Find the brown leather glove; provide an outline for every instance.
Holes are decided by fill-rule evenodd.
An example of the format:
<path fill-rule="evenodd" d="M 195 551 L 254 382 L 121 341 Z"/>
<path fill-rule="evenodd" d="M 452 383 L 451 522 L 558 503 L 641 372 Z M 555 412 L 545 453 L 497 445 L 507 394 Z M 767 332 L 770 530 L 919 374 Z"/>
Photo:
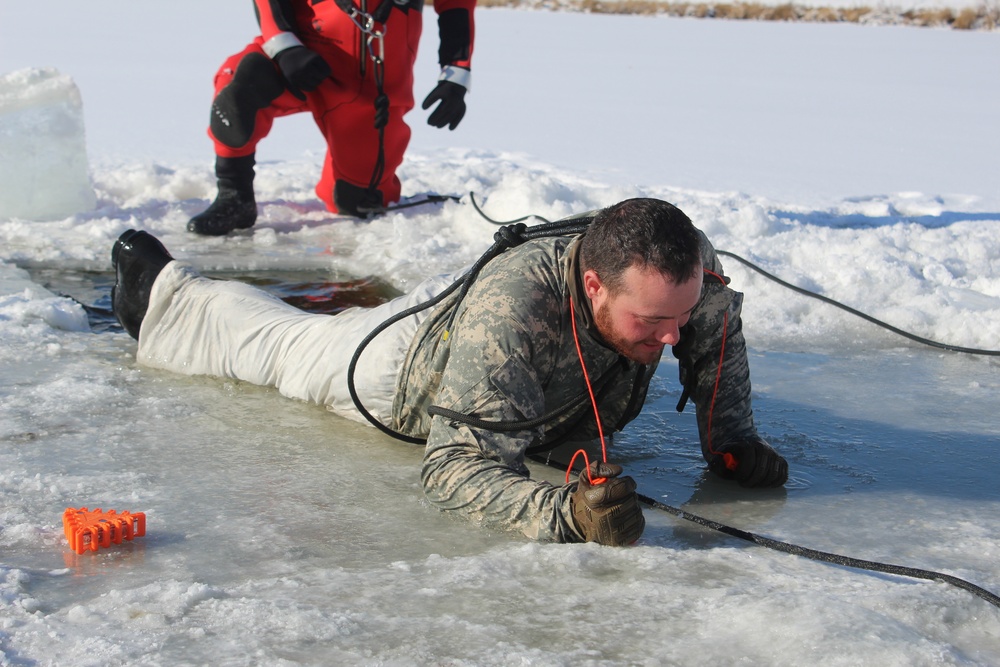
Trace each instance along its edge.
<path fill-rule="evenodd" d="M 622 546 L 634 543 L 642 534 L 645 524 L 636 492 L 636 482 L 630 477 L 619 477 L 623 470 L 621 466 L 594 460 L 589 466 L 590 476 L 586 469 L 580 473 L 577 488 L 571 496 L 571 505 L 574 520 L 579 531 L 584 535 L 585 541 L 612 546 Z M 603 482 L 592 485 L 589 481 L 604 478 Z"/>

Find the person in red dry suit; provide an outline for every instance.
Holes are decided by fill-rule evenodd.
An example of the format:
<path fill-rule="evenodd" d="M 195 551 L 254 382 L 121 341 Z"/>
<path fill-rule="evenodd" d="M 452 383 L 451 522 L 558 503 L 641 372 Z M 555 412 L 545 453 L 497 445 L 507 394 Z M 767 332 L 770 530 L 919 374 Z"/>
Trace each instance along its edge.
<path fill-rule="evenodd" d="M 218 195 L 209 208 L 189 221 L 188 231 L 205 235 L 220 235 L 254 226 L 257 215 L 253 186 L 256 146 L 269 132 L 276 117 L 310 111 L 327 142 L 326 158 L 316 193 L 330 211 L 364 218 L 400 198 L 401 185 L 396 173 L 410 139 L 410 129 L 402 117 L 413 108 L 413 71 L 422 28 L 423 0 L 311 0 L 254 0 L 261 33 L 244 49 L 226 60 L 215 76 L 215 92 L 208 133 L 215 146 Z M 440 36 L 439 61 L 442 70 L 437 84 L 421 105 L 425 110 L 436 104 L 428 119 L 429 125 L 454 130 L 465 114 L 473 44 L 475 0 L 435 0 Z"/>

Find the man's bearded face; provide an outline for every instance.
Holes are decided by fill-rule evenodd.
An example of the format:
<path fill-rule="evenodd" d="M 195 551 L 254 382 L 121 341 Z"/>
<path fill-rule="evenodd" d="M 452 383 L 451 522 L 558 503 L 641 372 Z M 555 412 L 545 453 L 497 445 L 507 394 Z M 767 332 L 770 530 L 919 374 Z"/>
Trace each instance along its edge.
<path fill-rule="evenodd" d="M 633 266 L 626 270 L 620 292 L 612 295 L 593 273 L 597 288 L 585 278 L 592 304 L 597 330 L 612 348 L 632 361 L 642 364 L 651 364 L 659 359 L 665 345 L 676 345 L 680 340 L 680 328 L 686 324 L 700 299 L 703 279 L 701 273 L 679 284 L 675 284 L 673 278 L 652 270 Z"/>

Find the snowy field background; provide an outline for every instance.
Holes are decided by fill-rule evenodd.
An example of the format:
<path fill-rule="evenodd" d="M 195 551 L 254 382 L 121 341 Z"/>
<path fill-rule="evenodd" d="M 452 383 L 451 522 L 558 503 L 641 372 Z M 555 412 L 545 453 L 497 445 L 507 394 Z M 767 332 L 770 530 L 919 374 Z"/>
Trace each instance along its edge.
<path fill-rule="evenodd" d="M 500 10 L 479 11 L 470 111 L 455 133 L 428 128 L 419 109 L 409 117 L 415 134 L 403 169 L 404 195 L 457 194 L 463 201 L 405 209 L 365 223 L 328 215 L 311 194 L 324 152 L 309 118 L 281 120 L 258 154 L 259 221 L 254 232 L 217 240 L 193 237 L 184 225 L 214 197 L 211 148 L 205 133 L 213 72 L 255 32 L 249 2 L 58 2 L 0 6 L 0 194 L 0 212 L 44 201 L 69 207 L 59 214 L 0 213 L 0 665 L 719 665 L 1000 665 L 1000 609 L 946 584 L 841 568 L 763 549 L 649 509 L 645 536 L 631 549 L 536 544 L 455 521 L 428 507 L 419 489 L 419 449 L 260 387 L 148 370 L 134 364 L 135 342 L 80 307 L 108 308 L 111 242 L 128 227 L 158 235 L 174 255 L 218 276 L 251 277 L 277 289 L 305 280 L 314 296 L 323 282 L 348 301 L 387 297 L 425 276 L 467 265 L 489 245 L 495 228 L 475 211 L 469 193 L 496 220 L 535 214 L 554 219 L 634 196 L 663 197 L 684 209 L 715 243 L 790 281 L 931 339 L 971 348 L 1000 349 L 1000 34 L 888 26 L 755 23 Z M 784 492 L 749 492 L 704 476 L 691 411 L 676 415 L 676 365 L 665 359 L 643 415 L 618 438 L 611 456 L 636 477 L 643 494 L 735 527 L 815 549 L 948 573 L 1000 593 L 999 367 L 996 357 L 953 353 L 919 345 L 773 283 L 729 260 L 726 270 L 743 293 L 759 428 L 789 458 L 792 478 Z M 107 551 L 76 556 L 62 535 L 62 511 L 81 506 L 146 512 L 147 536 Z M 78 87 L 87 140 L 75 144 L 73 107 L 41 104 L 25 92 L 26 68 L 54 68 Z M 418 101 L 434 86 L 436 52 L 435 16 L 428 11 L 417 76 Z M 63 99 L 67 79 L 54 79 L 51 101 Z M 562 472 L 537 465 L 533 473 L 558 482 Z M 74 182 L 80 164 L 89 167 L 82 193 Z"/>

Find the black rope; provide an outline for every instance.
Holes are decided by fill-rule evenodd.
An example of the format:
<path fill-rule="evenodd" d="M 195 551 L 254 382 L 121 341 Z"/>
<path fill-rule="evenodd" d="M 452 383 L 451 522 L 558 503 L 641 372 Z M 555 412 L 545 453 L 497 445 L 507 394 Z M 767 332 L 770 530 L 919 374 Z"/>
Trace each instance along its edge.
<path fill-rule="evenodd" d="M 527 216 L 507 225 L 496 232 L 493 245 L 473 266 L 469 271 L 436 296 L 401 312 L 382 323 L 366 336 L 355 351 L 348 368 L 348 388 L 355 406 L 368 421 L 381 431 L 396 439 L 415 444 L 426 444 L 426 439 L 405 435 L 383 424 L 364 407 L 357 393 L 354 378 L 357 364 L 362 352 L 375 337 L 394 323 L 437 304 L 461 287 L 460 302 L 483 266 L 505 250 L 533 238 L 562 234 L 574 234 L 584 232 L 592 218 L 587 216 L 544 224 L 529 228 L 519 221 L 533 216 Z M 853 568 L 947 583 L 967 591 L 1000 608 L 1000 596 L 958 577 L 928 570 L 864 560 L 816 550 L 771 539 L 686 512 L 638 493 L 639 500 L 651 507 L 731 536 L 774 550 L 815 560 Z M 503 422 L 482 420 L 432 405 L 427 413 L 455 419 L 483 428 L 499 431 L 518 430 L 544 424 L 547 419 L 570 407 L 569 405 L 537 418 L 520 422 Z M 555 463 L 536 455 L 530 455 L 532 460 L 555 467 Z M 760 271 L 765 275 L 797 291 L 807 292 Z M 725 251 L 718 252 L 742 261 L 752 268 L 758 269 L 745 260 Z M 836 305 L 842 306 L 825 297 L 815 296 Z M 873 319 L 861 313 L 848 309 L 869 320 Z M 469 193 L 474 206 L 485 217 Z M 967 349 L 948 347 L 962 351 Z"/>
<path fill-rule="evenodd" d="M 357 348 L 348 368 L 348 387 L 355 406 L 368 421 L 392 437 L 416 444 L 425 444 L 425 440 L 401 434 L 383 424 L 365 409 L 357 394 L 354 381 L 356 366 L 362 352 L 375 337 L 394 323 L 408 316 L 437 304 L 456 289 L 463 288 L 458 300 L 462 301 L 483 266 L 505 250 L 531 239 L 555 235 L 579 234 L 587 230 L 593 216 L 587 215 L 552 222 L 541 216 L 530 214 L 504 224 L 487 216 L 476 201 L 474 193 L 470 192 L 469 197 L 476 211 L 489 222 L 503 226 L 494 234 L 494 243 L 465 275 L 436 297 L 396 315 L 380 325 L 367 336 Z M 913 341 L 945 350 L 978 355 L 1000 356 L 1000 351 L 976 349 L 944 344 L 918 336 L 884 322 L 830 298 L 791 284 L 764 270 L 748 260 L 729 251 L 717 250 L 717 254 L 734 259 L 771 280 L 795 292 L 823 301 Z M 535 419 L 523 422 L 484 422 L 478 425 L 484 428 L 503 426 L 507 431 L 533 427 Z M 399 205 L 393 208 L 402 208 L 451 199 L 457 201 L 461 199 L 454 195 L 428 195 L 426 200 Z M 459 414 L 433 405 L 428 412 L 454 419 Z M 541 219 L 544 223 L 527 228 L 522 221 L 531 218 Z"/>
<path fill-rule="evenodd" d="M 376 160 L 367 190 L 369 199 L 374 202 L 377 198 L 379 207 L 383 206 L 378 187 L 384 175 L 385 167 L 385 129 L 388 119 L 390 101 L 384 90 L 384 63 L 381 57 L 373 57 L 373 76 L 376 84 L 377 94 L 374 102 L 375 112 L 375 124 L 378 134 L 378 140 Z"/>
<path fill-rule="evenodd" d="M 735 259 L 746 266 L 782 286 L 803 295 L 814 298 L 841 309 L 867 321 L 913 341 L 933 347 L 950 351 L 976 355 L 1000 356 L 1000 350 L 991 350 L 963 347 L 937 342 L 903 330 L 830 298 L 789 283 L 768 272 L 746 259 L 732 252 L 716 249 L 717 254 Z M 488 217 L 476 203 L 473 195 L 470 191 L 470 198 L 475 209 L 486 220 L 494 224 L 503 224 Z M 516 220 L 518 221 L 533 217 L 545 220 L 540 216 L 530 214 Z"/>
<path fill-rule="evenodd" d="M 355 407 L 367 421 L 384 433 L 396 439 L 413 444 L 426 444 L 426 439 L 407 435 L 399 432 L 384 424 L 367 410 L 358 395 L 354 378 L 357 364 L 363 351 L 371 342 L 376 337 L 391 325 L 424 309 L 432 307 L 443 300 L 464 283 L 466 277 L 462 276 L 439 294 L 424 302 L 407 309 L 389 318 L 374 329 L 359 343 L 349 364 L 347 372 L 347 382 L 349 393 Z"/>
<path fill-rule="evenodd" d="M 872 323 L 913 341 L 926 345 L 950 351 L 979 355 L 1000 356 L 1000 351 L 962 347 L 938 342 L 912 334 L 830 298 L 791 284 L 766 271 L 748 260 L 731 252 L 717 249 L 717 254 L 732 258 L 780 285 L 798 293 L 814 298 L 834 306 Z"/>
<path fill-rule="evenodd" d="M 403 203 L 399 203 L 385 207 L 385 211 L 388 212 L 430 204 L 439 203 L 447 201 L 461 201 L 461 197 L 454 195 L 449 195 L 427 194 L 422 199 L 414 201 L 408 201 Z"/>
<path fill-rule="evenodd" d="M 360 342 L 353 355 L 347 370 L 347 382 L 349 393 L 355 407 L 367 421 L 384 433 L 399 440 L 414 444 L 426 444 L 426 439 L 403 434 L 384 424 L 364 407 L 356 388 L 355 377 L 357 365 L 362 354 L 371 341 L 393 324 L 411 315 L 436 305 L 458 289 L 462 289 L 452 313 L 452 319 L 458 311 L 457 304 L 463 300 L 479 272 L 487 263 L 507 249 L 536 238 L 557 235 L 570 235 L 582 233 L 590 223 L 590 217 L 578 217 L 562 221 L 552 222 L 529 227 L 520 222 L 502 227 L 494 234 L 494 244 L 473 264 L 471 268 L 437 296 L 394 315 L 375 328 Z M 558 410 L 546 415 L 558 414 Z M 432 405 L 432 409 L 443 409 Z M 449 331 L 453 323 L 448 324 Z"/>
<path fill-rule="evenodd" d="M 529 430 L 539 427 L 567 412 L 578 404 L 582 404 L 583 400 L 577 400 L 576 403 L 571 402 L 550 412 L 529 420 L 508 421 L 486 420 L 463 413 L 432 405 L 426 410 L 430 416 L 440 416 L 472 427 L 495 432 L 511 432 Z M 586 399 L 587 395 L 581 398 Z"/>
<path fill-rule="evenodd" d="M 545 223 L 549 223 L 552 222 L 543 217 L 533 214 L 529 214 L 511 221 L 501 222 L 493 219 L 486 215 L 485 213 L 477 203 L 473 192 L 469 193 L 471 203 L 475 209 L 484 219 L 493 224 L 500 225 L 522 222 L 523 221 L 531 218 L 535 218 L 541 220 Z"/>
<path fill-rule="evenodd" d="M 463 300 L 475 277 L 484 265 L 505 249 L 523 242 L 521 235 L 526 230 L 523 224 L 502 228 L 494 234 L 495 242 L 471 268 L 443 291 L 434 297 L 394 315 L 372 330 L 361 342 L 356 349 L 349 364 L 347 374 L 347 382 L 350 395 L 355 406 L 367 421 L 383 432 L 397 439 L 414 444 L 425 444 L 427 439 L 419 438 L 401 433 L 384 424 L 365 408 L 356 390 L 355 377 L 357 364 L 363 352 L 373 339 L 393 324 L 409 316 L 438 304 L 456 290 L 462 288 L 458 301 Z"/>
<path fill-rule="evenodd" d="M 538 417 L 525 420 L 487 420 L 434 405 L 430 406 L 427 411 L 430 416 L 439 416 L 483 430 L 499 432 L 513 432 L 533 429 L 555 420 L 588 403 L 590 398 L 589 392 L 582 392 L 575 398 L 571 398 L 564 404 Z M 617 367 L 613 366 L 593 382 L 594 391 L 597 395 L 611 383 L 618 371 Z M 552 449 L 555 445 L 549 446 L 547 442 L 543 449 Z"/>
<path fill-rule="evenodd" d="M 654 508 L 723 533 L 764 547 L 813 560 L 864 570 L 947 583 L 970 592 L 995 606 L 1000 607 L 1000 596 L 958 577 L 928 570 L 864 560 L 811 549 L 779 541 L 725 525 L 715 521 L 694 515 L 641 494 L 637 494 L 640 501 Z"/>
<path fill-rule="evenodd" d="M 637 493 L 638 500 L 653 508 L 733 537 L 756 544 L 763 547 L 820 562 L 824 562 L 851 568 L 946 583 L 970 592 L 1000 609 L 1000 596 L 975 584 L 955 576 L 929 570 L 859 559 L 812 549 L 772 539 L 693 514 L 661 502 L 643 494 Z M 539 455 L 529 455 L 528 459 L 561 470 L 561 464 L 552 461 L 547 457 Z"/>

